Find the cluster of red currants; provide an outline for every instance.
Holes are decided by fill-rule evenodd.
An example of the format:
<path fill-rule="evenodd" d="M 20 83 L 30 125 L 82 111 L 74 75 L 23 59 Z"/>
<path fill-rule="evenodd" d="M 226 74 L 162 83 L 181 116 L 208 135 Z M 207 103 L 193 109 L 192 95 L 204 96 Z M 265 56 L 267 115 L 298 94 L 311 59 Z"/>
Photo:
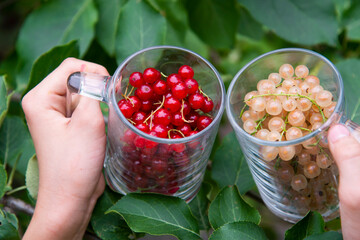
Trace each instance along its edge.
<path fill-rule="evenodd" d="M 142 72 L 133 72 L 128 79 L 131 89 L 127 94 L 129 84 L 118 105 L 122 113 L 135 127 L 144 132 L 155 137 L 172 139 L 176 139 L 194 135 L 209 126 L 212 121 L 212 113 L 214 106 L 212 99 L 204 93 L 195 79 L 193 69 L 187 65 L 179 67 L 178 72 L 165 76 L 154 68 L 148 68 Z M 185 143 L 161 144 L 138 135 L 133 131 L 127 128 L 120 139 L 124 142 L 122 161 L 123 172 L 122 177 L 130 191 L 155 192 L 172 195 L 178 191 L 180 186 L 186 182 L 186 178 L 191 177 L 191 159 L 200 152 L 201 145 L 196 139 Z"/>
<path fill-rule="evenodd" d="M 212 122 L 212 118 L 209 114 L 213 109 L 214 105 L 212 99 L 205 94 L 199 86 L 198 82 L 193 78 L 194 72 L 192 68 L 188 65 L 184 65 L 179 68 L 178 73 L 171 74 L 163 81 L 162 75 L 159 71 L 153 68 L 146 68 L 143 73 L 138 72 L 134 72 L 130 75 L 129 82 L 131 86 L 135 89 L 135 94 L 131 96 L 132 90 L 127 96 L 127 92 L 123 96 L 124 98 L 119 101 L 118 106 L 125 117 L 137 128 L 144 132 L 156 137 L 173 139 L 191 136 L 206 128 Z"/>

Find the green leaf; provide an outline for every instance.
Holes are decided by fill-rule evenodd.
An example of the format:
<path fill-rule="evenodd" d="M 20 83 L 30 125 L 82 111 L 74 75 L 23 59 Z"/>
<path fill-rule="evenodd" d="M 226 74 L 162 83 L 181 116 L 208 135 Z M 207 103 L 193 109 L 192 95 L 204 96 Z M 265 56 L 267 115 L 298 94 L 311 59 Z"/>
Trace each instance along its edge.
<path fill-rule="evenodd" d="M 13 164 L 15 160 L 19 154 L 21 154 L 24 150 L 23 148 L 27 140 L 31 138 L 26 127 L 23 121 L 20 117 L 12 116 L 7 116 L 4 121 L 2 126 L 0 129 L 0 160 L 4 165 L 8 163 Z"/>
<path fill-rule="evenodd" d="M 128 56 L 144 48 L 156 45 L 162 45 L 164 42 L 166 30 L 166 21 L 164 17 L 154 9 L 142 0 L 138 0 L 134 1 L 128 1 L 121 12 L 118 24 L 118 29 L 116 35 L 116 41 L 115 52 L 117 61 L 119 64 Z"/>
<path fill-rule="evenodd" d="M 79 40 L 80 56 L 84 55 L 94 37 L 95 31 L 95 24 L 98 18 L 96 9 L 92 0 L 52 0 L 43 4 L 29 15 L 25 21 L 20 31 L 16 44 L 16 49 L 19 56 L 23 61 L 18 77 L 18 89 L 22 90 L 26 88 L 31 69 L 33 63 L 38 57 L 56 46 L 64 44 L 75 40 Z"/>
<path fill-rule="evenodd" d="M 238 0 L 242 5 L 246 7 L 254 18 L 274 32 L 279 36 L 284 39 L 291 42 L 304 45 L 311 45 L 324 43 L 335 46 L 337 42 L 337 23 L 333 0 L 304 0 L 300 1 L 294 0 Z"/>
<path fill-rule="evenodd" d="M 344 84 L 344 94 L 346 102 L 347 110 L 347 116 L 352 120 L 360 124 L 360 82 L 357 77 L 360 76 L 360 60 L 356 59 L 348 59 L 337 62 L 336 66 L 340 73 L 342 77 Z"/>
<path fill-rule="evenodd" d="M 330 232 L 326 232 L 312 235 L 305 238 L 304 240 L 342 240 L 343 238 L 341 233 L 333 231 L 328 231 Z"/>
<path fill-rule="evenodd" d="M 235 222 L 233 223 L 229 223 L 225 225 L 213 232 L 214 233 L 210 236 L 210 240 L 228 240 L 232 239 L 251 240 L 264 240 L 268 239 L 265 234 L 262 228 L 255 224 L 250 222 Z"/>
<path fill-rule="evenodd" d="M 325 225 L 325 229 L 330 230 L 336 231 L 341 230 L 341 221 L 340 217 L 338 217 L 334 219 L 326 222 Z"/>
<path fill-rule="evenodd" d="M 292 240 L 303 239 L 308 236 L 315 234 L 319 234 L 325 232 L 324 228 L 325 224 L 323 219 L 321 215 L 319 213 L 315 212 L 309 212 L 306 216 L 289 229 L 285 232 L 285 240 Z"/>
<path fill-rule="evenodd" d="M 360 12 L 360 2 L 358 1 L 353 1 L 352 5 L 348 9 L 348 10 L 344 12 L 343 17 L 343 24 L 347 32 L 347 38 L 351 40 L 358 41 L 360 41 L 360 20 L 358 16 L 359 16 Z"/>
<path fill-rule="evenodd" d="M 210 229 L 209 218 L 208 220 L 207 212 L 209 205 L 210 201 L 207 197 L 207 195 L 212 187 L 210 185 L 206 183 L 202 183 L 202 185 L 199 191 L 194 199 L 189 203 L 189 207 L 190 207 L 192 213 L 197 220 L 199 225 L 200 230 L 206 230 Z"/>
<path fill-rule="evenodd" d="M 39 172 L 38 163 L 36 155 L 33 156 L 33 157 L 29 159 L 29 160 L 25 177 L 26 185 L 28 191 L 30 195 L 33 199 L 37 199 L 38 190 L 39 186 Z"/>
<path fill-rule="evenodd" d="M 36 86 L 42 80 L 57 67 L 60 65 L 63 60 L 69 57 L 73 57 L 78 58 L 79 56 L 79 50 L 78 46 L 77 41 L 73 41 L 67 44 L 55 47 L 47 52 L 41 55 L 35 62 L 32 68 L 30 79 L 27 89 L 24 91 L 26 92 L 30 90 Z"/>
<path fill-rule="evenodd" d="M 19 60 L 16 52 L 14 51 L 11 55 L 0 61 L 0 75 L 5 75 L 4 78 L 6 75 L 6 82 L 9 88 L 12 89 L 16 89 L 16 75 L 17 67 Z"/>
<path fill-rule="evenodd" d="M 0 164 L 0 199 L 1 199 L 6 191 L 7 175 L 7 173 L 2 164 Z"/>
<path fill-rule="evenodd" d="M 18 232 L 18 221 L 15 215 L 7 212 L 0 209 L 0 239 L 13 240 L 19 240 L 20 238 Z"/>
<path fill-rule="evenodd" d="M 100 44 L 108 54 L 113 57 L 115 53 L 116 37 L 121 9 L 128 0 L 95 0 L 99 13 L 99 20 L 96 26 L 96 37 Z"/>
<path fill-rule="evenodd" d="M 263 29 L 262 30 L 262 25 L 255 20 L 244 7 L 239 7 L 238 10 L 239 19 L 238 28 L 238 32 L 242 35 L 247 36 L 251 38 L 256 40 L 260 40 L 264 35 L 265 33 Z"/>
<path fill-rule="evenodd" d="M 186 6 L 188 11 L 189 17 L 190 26 L 197 35 L 206 43 L 213 47 L 218 48 L 231 48 L 234 44 L 237 27 L 238 18 L 234 0 L 229 0 L 225 1 L 219 0 L 202 0 L 192 1 L 188 0 Z"/>
<path fill-rule="evenodd" d="M 350 8 L 352 4 L 351 3 L 352 0 L 333 0 L 335 5 L 335 9 L 338 17 L 338 21 L 340 21 L 341 20 L 344 13 L 344 12 Z"/>
<path fill-rule="evenodd" d="M 10 102 L 10 101 L 12 94 L 8 94 L 8 88 L 6 80 L 6 76 L 0 76 L 0 128 L 7 113 Z"/>
<path fill-rule="evenodd" d="M 112 207 L 110 208 L 108 212 L 115 212 L 121 214 L 132 230 L 136 232 L 143 232 L 154 235 L 173 235 L 180 239 L 184 239 L 188 240 L 195 239 L 201 239 L 199 233 L 199 229 L 195 218 L 193 217 L 189 208 L 185 201 L 179 198 L 156 194 L 150 194 L 130 193 L 125 196 Z"/>
<path fill-rule="evenodd" d="M 30 136 L 28 134 L 28 138 L 24 140 L 22 147 L 22 150 L 21 155 L 16 167 L 18 172 L 25 176 L 28 165 L 29 159 L 33 157 L 35 153 L 35 150 L 33 142 Z"/>
<path fill-rule="evenodd" d="M 241 196 L 236 186 L 230 186 L 222 189 L 213 201 L 210 206 L 209 211 L 209 219 L 212 226 L 215 230 L 228 223 L 243 221 L 252 222 L 256 224 L 260 224 L 261 216 L 257 210 L 246 203 Z"/>
<path fill-rule="evenodd" d="M 105 214 L 106 210 L 113 206 L 116 202 L 121 196 L 106 188 L 102 196 L 98 200 L 94 209 L 93 214 L 91 218 L 91 225 L 95 232 L 101 239 L 106 240 L 119 240 L 128 239 L 132 232 L 127 225 L 123 218 L 119 214 L 111 213 Z"/>
<path fill-rule="evenodd" d="M 234 132 L 232 132 L 225 136 L 221 144 L 213 156 L 212 173 L 212 178 L 216 181 L 220 188 L 231 185 L 236 185 L 238 188 L 241 194 L 243 194 L 254 187 L 255 187 L 255 184 L 239 145 Z"/>

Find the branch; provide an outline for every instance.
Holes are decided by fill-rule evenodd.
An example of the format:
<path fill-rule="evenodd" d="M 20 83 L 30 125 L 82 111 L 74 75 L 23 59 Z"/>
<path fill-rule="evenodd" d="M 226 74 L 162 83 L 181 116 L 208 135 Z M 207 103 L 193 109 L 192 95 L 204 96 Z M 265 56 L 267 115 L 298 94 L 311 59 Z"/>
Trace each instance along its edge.
<path fill-rule="evenodd" d="M 0 203 L 9 208 L 13 211 L 16 212 L 21 212 L 26 214 L 30 216 L 32 216 L 34 212 L 34 207 L 29 204 L 25 202 L 20 199 L 15 198 L 10 196 L 4 196 L 0 201 Z"/>

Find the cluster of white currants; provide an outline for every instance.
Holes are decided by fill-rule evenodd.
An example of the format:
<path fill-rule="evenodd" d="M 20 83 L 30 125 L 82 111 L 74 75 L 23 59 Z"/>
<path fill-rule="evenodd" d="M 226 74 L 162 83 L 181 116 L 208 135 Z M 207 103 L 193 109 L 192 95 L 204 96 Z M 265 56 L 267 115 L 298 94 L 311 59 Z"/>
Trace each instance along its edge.
<path fill-rule="evenodd" d="M 260 80 L 257 84 L 257 91 L 252 91 L 246 94 L 244 98 L 245 105 L 240 115 L 243 122 L 243 129 L 248 133 L 260 139 L 268 141 L 286 141 L 296 139 L 304 136 L 319 128 L 334 111 L 336 104 L 333 100 L 332 93 L 324 89 L 320 84 L 319 78 L 313 75 L 309 75 L 309 70 L 307 66 L 303 65 L 299 65 L 294 69 L 292 65 L 288 64 L 283 64 L 279 69 L 279 73 L 270 73 L 268 79 Z M 327 169 L 331 166 L 333 162 L 328 151 L 326 142 L 321 139 L 312 138 L 299 144 L 280 147 L 262 146 L 260 150 L 262 157 L 265 161 L 270 162 L 275 159 L 282 160 L 286 162 L 293 160 L 300 166 L 298 172 L 290 171 L 291 176 L 288 180 L 294 190 L 301 191 L 307 187 L 308 179 L 312 179 L 318 177 L 321 173 L 321 169 Z M 245 110 L 248 105 L 249 109 Z"/>

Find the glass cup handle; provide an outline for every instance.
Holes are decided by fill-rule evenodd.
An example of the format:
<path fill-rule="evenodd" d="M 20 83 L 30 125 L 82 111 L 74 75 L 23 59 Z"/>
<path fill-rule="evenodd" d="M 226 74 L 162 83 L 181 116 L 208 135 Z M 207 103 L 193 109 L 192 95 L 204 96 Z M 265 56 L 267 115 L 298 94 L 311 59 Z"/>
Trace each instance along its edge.
<path fill-rule="evenodd" d="M 360 125 L 356 123 L 351 120 L 346 120 L 346 122 L 344 124 L 349 130 L 353 137 L 355 137 L 358 142 L 360 142 Z"/>
<path fill-rule="evenodd" d="M 84 72 L 75 72 L 68 77 L 67 84 L 68 89 L 66 99 L 66 113 L 67 117 L 70 117 L 72 113 L 71 104 L 71 98 L 72 94 L 79 94 L 85 96 L 107 103 L 108 101 L 108 93 L 107 93 L 109 82 L 110 76 L 105 76 L 97 74 L 90 73 Z"/>

